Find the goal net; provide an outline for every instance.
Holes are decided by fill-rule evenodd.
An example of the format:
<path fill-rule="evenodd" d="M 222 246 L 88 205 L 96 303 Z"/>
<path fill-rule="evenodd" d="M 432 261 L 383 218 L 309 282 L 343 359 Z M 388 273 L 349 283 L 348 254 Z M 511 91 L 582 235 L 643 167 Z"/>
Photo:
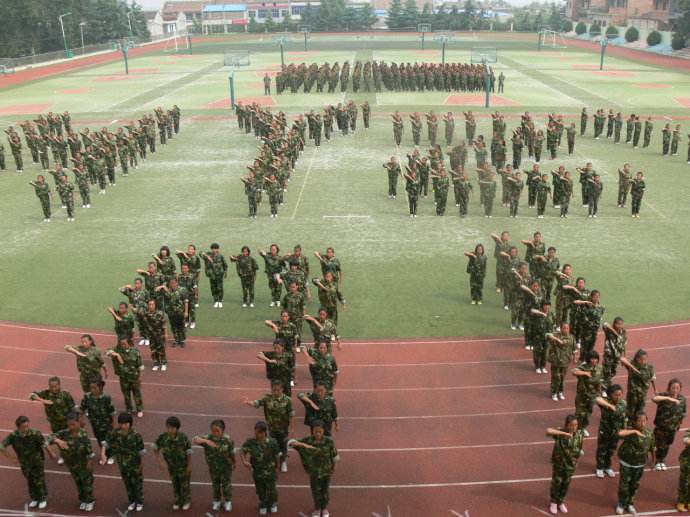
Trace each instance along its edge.
<path fill-rule="evenodd" d="M 251 64 L 249 51 L 226 50 L 224 54 L 224 66 L 247 66 Z"/>
<path fill-rule="evenodd" d="M 178 52 L 181 50 L 188 50 L 188 46 L 189 44 L 186 30 L 179 32 L 175 29 L 171 36 L 166 40 L 165 45 L 163 51 L 173 53 Z"/>
<path fill-rule="evenodd" d="M 561 33 L 553 30 L 547 29 L 543 29 L 541 33 L 542 41 L 542 47 L 547 48 L 551 48 L 558 49 L 567 48 L 565 40 Z"/>
<path fill-rule="evenodd" d="M 472 64 L 491 63 L 497 63 L 497 47 L 472 47 L 470 56 Z"/>

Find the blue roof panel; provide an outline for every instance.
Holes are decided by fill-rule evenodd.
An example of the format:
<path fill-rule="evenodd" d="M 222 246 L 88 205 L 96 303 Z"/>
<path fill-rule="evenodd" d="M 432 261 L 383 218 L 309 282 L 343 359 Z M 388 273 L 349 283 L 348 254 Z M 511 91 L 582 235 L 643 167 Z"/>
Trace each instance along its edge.
<path fill-rule="evenodd" d="M 244 4 L 213 4 L 209 5 L 205 5 L 203 11 L 206 12 L 243 12 L 247 10 L 247 6 Z"/>

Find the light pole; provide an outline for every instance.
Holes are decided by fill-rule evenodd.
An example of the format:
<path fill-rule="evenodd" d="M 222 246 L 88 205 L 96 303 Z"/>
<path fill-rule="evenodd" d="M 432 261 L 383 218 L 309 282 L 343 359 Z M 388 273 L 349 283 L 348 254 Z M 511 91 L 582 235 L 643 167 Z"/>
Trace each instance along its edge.
<path fill-rule="evenodd" d="M 71 12 L 61 14 L 58 18 L 61 28 L 62 36 L 64 44 L 66 56 L 68 53 L 68 48 L 64 27 L 63 18 L 72 14 Z"/>
<path fill-rule="evenodd" d="M 83 21 L 79 23 L 80 34 L 81 38 L 81 44 L 82 54 L 84 54 L 84 46 L 85 48 L 84 39 L 84 28 L 87 24 Z"/>
<path fill-rule="evenodd" d="M 128 26 L 129 28 L 130 37 L 133 37 L 132 25 L 131 20 L 131 11 L 127 11 Z"/>
<path fill-rule="evenodd" d="M 604 59 L 606 48 L 608 44 L 608 39 L 605 35 L 604 37 L 602 37 L 600 41 L 601 45 L 600 69 L 601 70 L 603 70 Z"/>

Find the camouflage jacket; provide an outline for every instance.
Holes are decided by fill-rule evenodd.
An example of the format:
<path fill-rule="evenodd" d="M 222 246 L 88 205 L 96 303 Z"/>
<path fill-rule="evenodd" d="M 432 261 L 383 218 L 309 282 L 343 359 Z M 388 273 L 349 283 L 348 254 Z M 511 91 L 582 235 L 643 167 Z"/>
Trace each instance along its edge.
<path fill-rule="evenodd" d="M 667 401 L 662 401 L 658 403 L 654 422 L 655 426 L 664 429 L 677 431 L 687 413 L 686 398 L 681 394 L 678 395 L 679 404 Z M 670 397 L 670 393 L 662 392 L 658 395 Z"/>
<path fill-rule="evenodd" d="M 76 406 L 75 402 L 71 394 L 65 390 L 61 390 L 55 394 L 48 389 L 36 392 L 32 392 L 31 396 L 36 395 L 42 399 L 51 401 L 53 404 L 43 406 L 48 420 L 53 430 L 61 430 L 67 428 L 67 416 Z"/>
<path fill-rule="evenodd" d="M 104 443 L 105 446 L 110 448 L 113 456 L 117 462 L 122 472 L 134 470 L 139 468 L 141 464 L 141 457 L 146 451 L 142 436 L 136 430 L 132 429 L 124 435 L 119 429 L 114 429 L 108 435 Z"/>
<path fill-rule="evenodd" d="M 276 470 L 280 456 L 280 449 L 276 440 L 269 436 L 262 443 L 255 438 L 248 439 L 242 446 L 242 454 L 250 454 L 250 460 L 253 470 L 253 475 L 254 479 L 274 479 L 276 476 Z"/>
<path fill-rule="evenodd" d="M 639 374 L 628 368 L 628 376 L 627 391 L 629 395 L 633 393 L 640 397 L 645 397 L 649 389 L 651 381 L 656 379 L 654 367 L 650 364 L 646 364 L 641 366 L 632 362 L 633 366 L 639 370 Z"/>
<path fill-rule="evenodd" d="M 169 472 L 178 472 L 186 470 L 188 458 L 192 453 L 192 445 L 188 437 L 183 433 L 178 431 L 174 438 L 168 432 L 159 435 L 154 444 L 153 449 L 158 451 L 163 457 L 168 466 Z"/>
<path fill-rule="evenodd" d="M 115 413 L 115 408 L 109 395 L 103 394 L 97 397 L 90 393 L 87 393 L 82 400 L 80 406 L 81 410 L 86 414 L 93 427 L 100 430 L 108 430 L 112 429 L 112 418 Z"/>
<path fill-rule="evenodd" d="M 77 368 L 82 376 L 88 379 L 91 379 L 100 377 L 100 371 L 104 366 L 104 362 L 100 350 L 94 346 L 89 347 L 87 348 L 81 345 L 75 348 L 80 352 L 86 355 L 86 357 L 77 357 Z"/>
<path fill-rule="evenodd" d="M 241 255 L 234 260 L 236 263 L 236 269 L 238 276 L 243 277 L 254 277 L 258 269 L 258 265 L 254 257 Z"/>
<path fill-rule="evenodd" d="M 9 435 L 0 443 L 0 451 L 9 446 L 12 446 L 23 469 L 28 470 L 38 469 L 43 470 L 44 464 L 44 449 L 48 446 L 41 432 L 35 429 L 31 429 L 23 436 L 17 429 Z"/>
<path fill-rule="evenodd" d="M 579 459 L 583 444 L 584 438 L 583 430 L 577 429 L 571 438 L 560 436 L 553 437 L 555 442 L 551 460 L 552 464 L 560 469 L 574 470 Z M 559 428 L 562 432 L 566 429 Z"/>
<path fill-rule="evenodd" d="M 591 377 L 583 376 L 577 377 L 577 394 L 581 396 L 585 396 L 589 398 L 595 398 L 599 393 L 603 379 L 602 366 L 599 364 L 594 367 L 585 362 L 580 364 L 576 369 L 587 372 L 591 372 Z"/>
<path fill-rule="evenodd" d="M 303 467 L 310 477 L 315 478 L 326 478 L 330 477 L 335 467 L 335 463 L 339 460 L 339 456 L 333 440 L 325 435 L 319 443 L 311 436 L 301 439 L 300 442 L 316 447 L 313 449 L 304 448 L 300 447 L 296 449 L 299 454 Z"/>
<path fill-rule="evenodd" d="M 644 429 L 643 433 L 645 437 L 641 437 L 635 434 L 625 437 L 622 442 L 618 450 L 618 456 L 621 462 L 630 466 L 643 466 L 646 462 L 649 455 L 655 449 L 655 441 L 653 432 L 648 429 Z"/>
<path fill-rule="evenodd" d="M 87 464 L 95 455 L 93 451 L 88 433 L 84 429 L 80 429 L 75 437 L 68 428 L 49 436 L 48 443 L 53 444 L 56 438 L 66 442 L 68 446 L 67 449 L 60 449 L 60 455 L 70 469 L 85 469 Z"/>
<path fill-rule="evenodd" d="M 312 423 L 317 420 L 322 421 L 329 431 L 334 421 L 338 419 L 337 407 L 334 398 L 328 395 L 322 400 L 314 393 L 300 393 L 299 398 L 305 407 L 305 415 L 304 424 L 311 427 Z M 305 397 L 309 398 L 319 409 L 317 410 L 312 407 L 313 406 L 302 399 Z"/>
<path fill-rule="evenodd" d="M 627 417 L 627 403 L 625 399 L 621 399 L 615 406 L 616 407 L 615 411 L 608 408 L 600 406 L 601 416 L 599 430 L 599 434 L 610 436 L 618 433 L 620 430 L 625 428 Z M 613 404 L 613 402 L 609 400 L 609 403 Z"/>
<path fill-rule="evenodd" d="M 291 419 L 294 415 L 294 411 L 292 405 L 291 398 L 284 394 L 279 398 L 275 398 L 269 394 L 262 398 L 254 401 L 253 404 L 255 408 L 263 407 L 264 411 L 264 415 L 268 426 L 271 431 L 287 432 L 290 426 Z"/>
<path fill-rule="evenodd" d="M 206 461 L 209 467 L 210 472 L 214 475 L 231 472 L 232 468 L 232 463 L 234 456 L 234 441 L 225 433 L 220 439 L 216 439 L 211 433 L 202 436 L 203 439 L 213 441 L 216 445 L 215 449 L 205 444 L 203 446 Z"/>

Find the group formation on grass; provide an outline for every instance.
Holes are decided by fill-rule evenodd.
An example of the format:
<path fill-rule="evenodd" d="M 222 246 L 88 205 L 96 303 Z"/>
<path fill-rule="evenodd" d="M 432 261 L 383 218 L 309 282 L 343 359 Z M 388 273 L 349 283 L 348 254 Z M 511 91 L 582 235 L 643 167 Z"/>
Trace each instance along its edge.
<path fill-rule="evenodd" d="M 66 209 L 68 222 L 75 221 L 75 192 L 78 188 L 83 208 L 91 208 L 91 186 L 97 185 L 101 194 L 105 195 L 107 186 L 114 187 L 116 183 L 116 167 L 119 163 L 123 177 L 127 177 L 131 168 L 138 168 L 139 160 L 144 161 L 149 153 L 156 153 L 156 126 L 158 130 L 160 145 L 164 145 L 178 133 L 180 128 L 181 109 L 176 104 L 170 109 L 156 108 L 152 114 L 144 114 L 141 118 L 113 131 L 105 127 L 97 131 L 92 131 L 86 126 L 77 134 L 73 127 L 70 113 L 66 111 L 62 114 L 50 113 L 19 123 L 33 163 L 38 164 L 43 172 L 52 175 L 55 181 L 55 191 L 59 196 L 62 208 Z M 40 202 L 45 222 L 50 222 L 52 215 L 51 201 L 53 192 L 43 173 L 34 180 L 29 182 Z M 6 131 L 18 174 L 24 171 L 22 138 L 14 127 L 10 126 Z M 0 169 L 5 169 L 4 146 L 0 142 Z M 74 183 L 70 182 L 69 174 L 70 168 L 74 176 Z M 52 154 L 53 164 L 51 169 L 49 150 Z"/>
<path fill-rule="evenodd" d="M 128 300 L 108 309 L 113 318 L 117 344 L 104 352 L 111 360 L 124 400 L 124 411 L 117 414 L 111 397 L 104 392 L 108 373 L 104 358 L 91 335 L 82 335 L 80 346 L 65 346 L 65 350 L 75 356 L 83 396 L 79 405 L 67 390 L 62 389 L 59 377 L 50 377 L 47 389 L 34 391 L 29 398 L 43 404 L 52 433 L 46 438 L 22 415 L 15 420 L 16 430 L 1 442 L 0 450 L 11 459 L 6 447 L 13 447 L 28 483 L 31 508 L 47 508 L 44 451 L 60 463 L 66 465 L 77 486 L 80 510 L 90 512 L 95 509 L 93 457 L 102 465 L 117 463 L 127 492 L 129 511 L 144 511 L 142 458 L 147 449 L 141 435 L 133 428 L 134 416 L 144 418 L 144 406 L 141 387 L 144 365 L 134 339 L 137 326 L 140 346 L 150 346 L 152 371 L 168 371 L 166 348 L 169 326 L 173 336 L 172 347 L 185 347 L 187 328 L 196 328 L 201 271 L 208 278 L 214 308 L 223 309 L 225 283 L 230 261 L 235 263 L 242 290 L 242 307 L 254 308 L 254 286 L 259 266 L 246 245 L 238 255 L 224 256 L 216 242 L 206 252 L 198 253 L 195 245 L 174 252 L 180 262 L 180 272 L 168 246 L 163 246 L 132 283 L 119 288 Z M 338 430 L 338 410 L 333 396 L 339 371 L 332 347 L 342 348 L 337 331 L 338 303 L 346 305 L 340 288 L 345 277 L 333 247 L 313 254 L 320 263 L 322 277 L 310 279 L 317 290 L 320 307 L 315 317 L 305 312 L 311 298 L 309 261 L 298 244 L 291 253 L 281 254 L 278 245 L 272 243 L 268 252 L 261 250 L 271 298 L 270 306 L 280 309 L 279 318 L 263 322 L 275 333 L 272 350 L 258 353 L 257 358 L 265 364 L 271 392 L 256 400 L 243 399 L 246 405 L 263 409 L 265 419 L 254 424 L 254 435 L 236 449 L 223 420 L 212 420 L 209 433 L 190 438 L 180 431 L 181 421 L 173 415 L 167 419 L 165 432 L 158 436 L 151 448 L 162 470 L 169 473 L 174 493 L 173 510 L 188 510 L 191 505 L 191 464 L 192 444 L 203 447 L 213 487 L 212 511 L 232 511 L 232 474 L 237 457 L 252 473 L 259 501 L 259 514 L 278 513 L 277 471 L 288 472 L 288 447 L 296 450 L 310 481 L 316 516 L 328 517 L 329 483 L 339 457 L 330 433 Z M 312 390 L 296 395 L 305 408 L 305 425 L 310 427 L 310 435 L 299 440 L 291 438 L 293 413 L 292 398 L 298 354 L 304 354 L 311 376 Z M 88 419 L 101 453 L 96 457 L 85 426 Z M 308 347 L 301 331 L 306 321 L 313 335 L 313 345 Z"/>
<path fill-rule="evenodd" d="M 651 457 L 656 471 L 667 471 L 666 458 L 687 411 L 685 397 L 681 394 L 682 384 L 678 378 L 669 379 L 666 391 L 657 391 L 655 370 L 645 350 L 639 348 L 629 360 L 625 323 L 622 317 L 615 317 L 611 323 L 605 322 L 600 291 L 588 288 L 584 275 L 575 277 L 572 264 L 561 264 L 555 246 L 547 247 L 540 232 L 535 232 L 532 238 L 520 241 L 526 248 L 524 259 L 520 259 L 518 247 L 513 244 L 509 232 L 505 231 L 498 235 L 493 233 L 497 293 L 502 293 L 504 309 L 509 312 L 511 329 L 524 331 L 525 350 L 531 351 L 536 374 L 547 374 L 547 362 L 551 372 L 550 395 L 554 402 L 565 400 L 565 378 L 570 367 L 576 362 L 570 372 L 577 380 L 574 414 L 568 416 L 563 427 L 548 428 L 547 432 L 555 441 L 552 457 L 553 470 L 549 510 L 551 514 L 568 513 L 564 501 L 579 457 L 584 454 L 584 438 L 589 436 L 589 420 L 595 406 L 600 408 L 601 416 L 597 438 L 595 476 L 615 478 L 612 461 L 614 453 L 618 451 L 620 474 L 616 514 L 635 513 L 634 499 L 647 463 Z M 467 253 L 471 304 L 481 306 L 488 260 L 484 246 L 480 244 Z M 679 459 L 681 468 L 676 509 L 684 512 L 690 502 L 690 430 L 683 437 L 684 448 Z M 647 428 L 646 401 L 651 386 L 656 410 L 653 430 Z M 620 364 L 628 371 L 627 393 L 613 381 Z M 604 335 L 603 358 L 595 349 L 600 329 Z"/>
<path fill-rule="evenodd" d="M 297 93 L 302 89 L 303 93 L 310 93 L 315 86 L 317 93 L 327 92 L 333 94 L 340 85 L 340 92 L 353 91 L 405 91 L 412 92 L 437 91 L 441 92 L 462 91 L 476 92 L 485 90 L 487 81 L 487 72 L 490 91 L 495 91 L 497 83 L 499 93 L 504 93 L 505 75 L 501 72 L 497 78 L 492 69 L 483 64 L 414 62 L 388 63 L 384 61 L 357 61 L 351 71 L 350 63 L 346 60 L 341 67 L 337 61 L 332 66 L 328 63 L 292 64 L 283 67 L 275 76 L 276 93 L 281 94 L 286 91 Z M 267 74 L 264 79 L 265 93 L 270 95 L 270 78 Z"/>

